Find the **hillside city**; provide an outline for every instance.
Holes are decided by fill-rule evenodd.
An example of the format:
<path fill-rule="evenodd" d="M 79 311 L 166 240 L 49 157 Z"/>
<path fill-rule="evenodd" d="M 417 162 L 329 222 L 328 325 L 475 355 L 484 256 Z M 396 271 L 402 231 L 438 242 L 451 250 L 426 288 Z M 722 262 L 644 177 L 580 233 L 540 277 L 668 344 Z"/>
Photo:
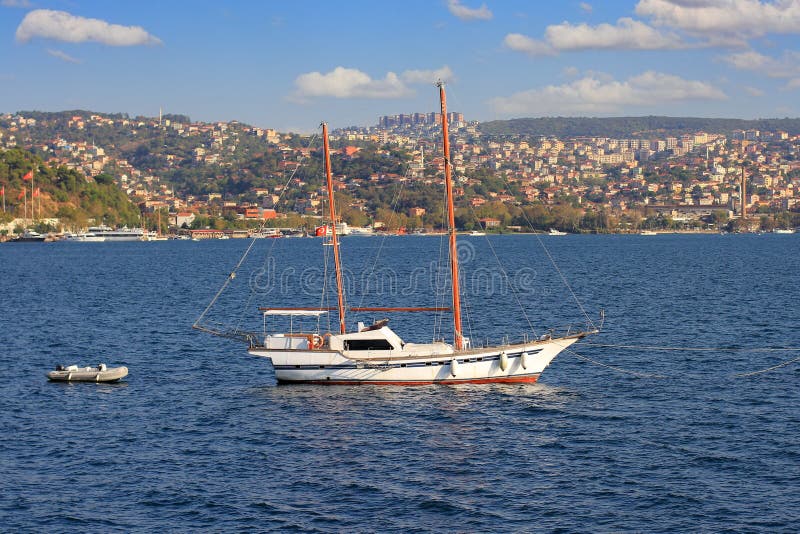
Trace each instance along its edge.
<path fill-rule="evenodd" d="M 476 121 L 466 121 L 462 113 L 449 113 L 458 229 L 497 231 L 633 232 L 642 230 L 705 231 L 766 231 L 800 225 L 800 162 L 797 158 L 800 135 L 779 131 L 740 130 L 724 133 L 697 131 L 674 136 L 646 131 L 627 138 L 485 135 Z M 87 182 L 112 180 L 140 210 L 140 220 L 122 220 L 110 211 L 100 219 L 67 214 L 46 187 L 39 192 L 39 213 L 29 212 L 14 188 L 25 187 L 17 178 L 29 169 L 11 169 L 8 162 L 3 176 L 4 234 L 12 234 L 36 219 L 44 231 L 78 231 L 92 224 L 145 225 L 159 231 L 209 237 L 230 233 L 247 236 L 260 227 L 308 229 L 324 222 L 325 195 L 318 134 L 304 136 L 246 125 L 237 121 L 205 123 L 177 115 L 143 118 L 85 112 L 0 114 L 0 146 L 4 151 L 22 149 L 40 158 L 46 166 L 77 171 Z M 334 183 L 342 219 L 349 226 L 404 233 L 443 229 L 441 119 L 437 112 L 379 117 L 377 126 L 340 128 L 332 133 Z M 33 207 L 33 190 L 24 197 Z"/>

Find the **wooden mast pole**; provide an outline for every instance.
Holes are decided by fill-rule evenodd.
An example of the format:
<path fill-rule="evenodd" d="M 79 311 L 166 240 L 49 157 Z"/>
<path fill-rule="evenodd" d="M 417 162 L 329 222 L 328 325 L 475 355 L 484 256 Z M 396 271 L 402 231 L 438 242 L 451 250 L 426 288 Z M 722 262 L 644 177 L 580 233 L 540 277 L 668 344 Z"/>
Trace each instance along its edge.
<path fill-rule="evenodd" d="M 322 125 L 323 131 L 323 143 L 328 196 L 329 198 L 329 207 L 332 230 L 332 240 L 335 268 L 337 288 L 338 309 L 340 332 L 342 334 L 346 333 L 342 275 L 338 242 L 336 227 L 336 218 L 333 187 L 327 124 L 323 121 Z"/>
<path fill-rule="evenodd" d="M 449 235 L 449 252 L 451 268 L 452 290 L 452 304 L 454 327 L 454 342 L 456 350 L 462 350 L 464 346 L 461 319 L 459 280 L 458 253 L 457 250 L 452 183 L 449 139 L 445 89 L 444 82 L 440 81 L 437 84 L 440 94 L 442 131 L 443 139 L 443 150 L 445 170 L 445 183 L 447 199 Z"/>

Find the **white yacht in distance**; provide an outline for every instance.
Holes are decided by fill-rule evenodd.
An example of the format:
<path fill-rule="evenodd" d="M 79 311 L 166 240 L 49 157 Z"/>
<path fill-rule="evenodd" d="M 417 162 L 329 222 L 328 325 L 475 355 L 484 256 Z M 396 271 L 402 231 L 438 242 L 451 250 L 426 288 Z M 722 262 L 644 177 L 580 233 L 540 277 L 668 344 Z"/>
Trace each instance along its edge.
<path fill-rule="evenodd" d="M 133 241 L 139 241 L 145 239 L 145 231 L 141 228 L 126 228 L 116 229 L 103 225 L 104 226 L 90 227 L 87 232 L 65 235 L 65 241 L 70 242 L 110 242 Z"/>
<path fill-rule="evenodd" d="M 362 237 L 369 236 L 375 236 L 374 228 L 370 226 L 366 227 L 348 227 L 350 237 L 351 236 L 358 236 Z"/>
<path fill-rule="evenodd" d="M 548 235 L 555 236 L 563 236 L 568 235 L 568 233 L 551 228 L 548 233 Z"/>

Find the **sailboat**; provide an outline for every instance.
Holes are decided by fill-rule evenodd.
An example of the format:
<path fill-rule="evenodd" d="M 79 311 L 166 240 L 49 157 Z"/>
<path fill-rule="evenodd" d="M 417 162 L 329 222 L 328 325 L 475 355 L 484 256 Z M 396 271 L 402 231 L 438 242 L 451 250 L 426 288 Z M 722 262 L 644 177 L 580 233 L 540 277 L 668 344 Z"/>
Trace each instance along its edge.
<path fill-rule="evenodd" d="M 331 308 L 295 307 L 262 307 L 264 331 L 258 334 L 235 331 L 226 333 L 203 325 L 203 318 L 213 304 L 214 299 L 195 323 L 194 327 L 214 334 L 246 340 L 249 354 L 271 360 L 278 383 L 302 383 L 340 385 L 359 385 L 363 384 L 413 386 L 434 384 L 533 383 L 557 355 L 582 338 L 598 331 L 591 329 L 564 332 L 561 336 L 551 335 L 495 346 L 475 347 L 463 331 L 459 285 L 459 273 L 445 92 L 444 83 L 439 82 L 447 207 L 450 275 L 452 292 L 451 307 L 345 308 L 336 213 L 330 159 L 327 124 L 322 123 L 322 132 L 330 224 L 337 290 L 337 305 Z M 385 319 L 366 326 L 361 322 L 353 332 L 346 329 L 346 311 L 355 312 L 410 312 L 425 313 L 452 312 L 454 336 L 452 342 L 438 341 L 419 343 L 405 341 L 389 327 Z M 338 332 L 325 333 L 294 330 L 293 325 L 301 323 L 303 318 L 317 318 L 332 311 L 338 313 Z M 288 332 L 269 331 L 267 325 L 276 317 L 288 318 L 291 327 Z"/>

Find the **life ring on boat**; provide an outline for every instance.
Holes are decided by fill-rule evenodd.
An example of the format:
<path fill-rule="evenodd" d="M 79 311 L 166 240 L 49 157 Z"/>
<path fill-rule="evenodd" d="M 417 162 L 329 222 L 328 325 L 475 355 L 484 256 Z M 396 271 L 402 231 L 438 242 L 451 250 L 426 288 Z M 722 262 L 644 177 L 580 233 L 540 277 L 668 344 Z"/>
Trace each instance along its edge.
<path fill-rule="evenodd" d="M 323 344 L 323 339 L 320 335 L 316 334 L 314 334 L 310 336 L 309 343 L 311 349 L 315 349 L 320 348 Z"/>

